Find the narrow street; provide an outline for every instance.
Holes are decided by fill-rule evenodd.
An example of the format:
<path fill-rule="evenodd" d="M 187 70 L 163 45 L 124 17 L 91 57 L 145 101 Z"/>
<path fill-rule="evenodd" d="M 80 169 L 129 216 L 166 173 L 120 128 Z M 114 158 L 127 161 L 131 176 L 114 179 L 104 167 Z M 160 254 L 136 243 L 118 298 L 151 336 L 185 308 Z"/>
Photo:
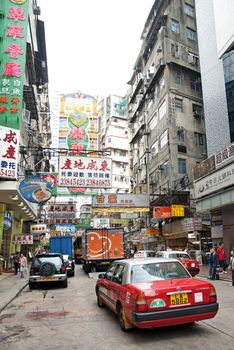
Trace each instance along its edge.
<path fill-rule="evenodd" d="M 96 305 L 95 286 L 95 279 L 98 274 L 92 274 L 93 278 L 89 278 L 78 265 L 76 269 L 76 276 L 69 279 L 68 288 L 56 288 L 29 290 L 27 286 L 23 291 L 0 315 L 0 350 L 61 349 L 83 349 L 88 350 L 123 349 L 135 349 L 133 350 L 163 348 L 164 350 L 175 349 L 185 350 L 189 349 L 223 349 L 228 350 L 233 348 L 234 329 L 231 318 L 234 310 L 234 294 L 229 282 L 221 281 L 214 281 L 217 290 L 220 309 L 215 319 L 202 322 L 192 325 L 180 326 L 150 330 L 134 329 L 128 333 L 123 333 L 120 329 L 117 318 L 108 308 L 100 308 Z"/>

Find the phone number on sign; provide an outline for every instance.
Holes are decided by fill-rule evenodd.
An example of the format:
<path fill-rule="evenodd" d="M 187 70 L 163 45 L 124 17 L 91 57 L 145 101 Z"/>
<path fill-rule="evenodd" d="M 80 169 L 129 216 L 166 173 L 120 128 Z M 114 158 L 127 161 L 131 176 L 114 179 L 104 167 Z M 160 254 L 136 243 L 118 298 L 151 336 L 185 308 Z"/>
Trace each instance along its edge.
<path fill-rule="evenodd" d="M 15 170 L 7 169 L 2 169 L 1 167 L 0 172 L 0 176 L 9 177 L 15 177 L 16 173 Z"/>
<path fill-rule="evenodd" d="M 111 182 L 110 179 L 75 179 L 65 178 L 61 178 L 59 181 L 59 186 L 72 186 L 91 187 L 100 187 L 105 186 L 109 187 L 111 186 Z"/>

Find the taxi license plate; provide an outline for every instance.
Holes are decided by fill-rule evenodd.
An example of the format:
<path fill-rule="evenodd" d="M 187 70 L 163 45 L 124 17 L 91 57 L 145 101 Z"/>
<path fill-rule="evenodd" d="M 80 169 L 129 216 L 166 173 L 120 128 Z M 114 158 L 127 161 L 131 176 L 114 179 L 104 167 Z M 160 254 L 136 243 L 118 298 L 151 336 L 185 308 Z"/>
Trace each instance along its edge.
<path fill-rule="evenodd" d="M 52 276 L 49 276 L 45 277 L 41 277 L 41 280 L 45 280 L 48 281 L 53 280 L 53 277 Z"/>
<path fill-rule="evenodd" d="M 188 299 L 188 294 L 186 293 L 182 293 L 184 294 L 179 294 L 171 295 L 170 298 L 171 305 L 174 306 L 179 305 L 186 304 L 190 301 Z"/>

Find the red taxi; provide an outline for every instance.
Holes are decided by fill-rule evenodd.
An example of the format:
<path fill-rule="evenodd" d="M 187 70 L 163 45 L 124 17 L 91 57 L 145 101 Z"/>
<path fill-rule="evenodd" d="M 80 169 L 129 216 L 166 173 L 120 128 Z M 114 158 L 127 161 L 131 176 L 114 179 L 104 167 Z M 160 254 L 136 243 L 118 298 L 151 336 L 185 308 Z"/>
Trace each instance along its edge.
<path fill-rule="evenodd" d="M 206 319 L 213 318 L 218 311 L 218 306 L 215 287 L 209 282 L 192 278 L 181 262 L 176 259 L 148 258 L 141 258 L 139 259 L 130 259 L 113 262 L 106 273 L 100 274 L 96 284 L 97 303 L 100 308 L 105 304 L 114 312 L 118 315 L 120 326 L 124 332 L 133 327 L 144 328 L 151 328 L 190 323 Z"/>
<path fill-rule="evenodd" d="M 200 269 L 198 261 L 196 259 L 192 259 L 186 251 L 166 250 L 168 251 L 159 251 L 156 253 L 156 257 L 171 258 L 175 258 L 180 260 L 184 266 L 185 266 L 192 276 L 194 276 L 199 273 Z"/>

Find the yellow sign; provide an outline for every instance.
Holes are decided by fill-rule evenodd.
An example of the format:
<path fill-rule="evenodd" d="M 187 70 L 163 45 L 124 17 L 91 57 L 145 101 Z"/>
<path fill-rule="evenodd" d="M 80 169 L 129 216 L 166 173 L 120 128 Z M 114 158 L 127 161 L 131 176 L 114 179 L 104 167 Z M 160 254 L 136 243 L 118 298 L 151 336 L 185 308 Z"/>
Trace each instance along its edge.
<path fill-rule="evenodd" d="M 91 212 L 100 213 L 107 212 L 105 213 L 112 212 L 127 212 L 132 213 L 137 212 L 149 212 L 150 209 L 148 208 L 142 208 L 124 207 L 126 208 L 120 207 L 115 207 L 101 208 L 93 207 Z"/>
<path fill-rule="evenodd" d="M 172 217 L 184 217 L 184 205 L 172 205 L 171 208 Z"/>
<path fill-rule="evenodd" d="M 160 235 L 160 229 L 147 228 L 146 230 L 146 234 L 155 235 Z"/>

